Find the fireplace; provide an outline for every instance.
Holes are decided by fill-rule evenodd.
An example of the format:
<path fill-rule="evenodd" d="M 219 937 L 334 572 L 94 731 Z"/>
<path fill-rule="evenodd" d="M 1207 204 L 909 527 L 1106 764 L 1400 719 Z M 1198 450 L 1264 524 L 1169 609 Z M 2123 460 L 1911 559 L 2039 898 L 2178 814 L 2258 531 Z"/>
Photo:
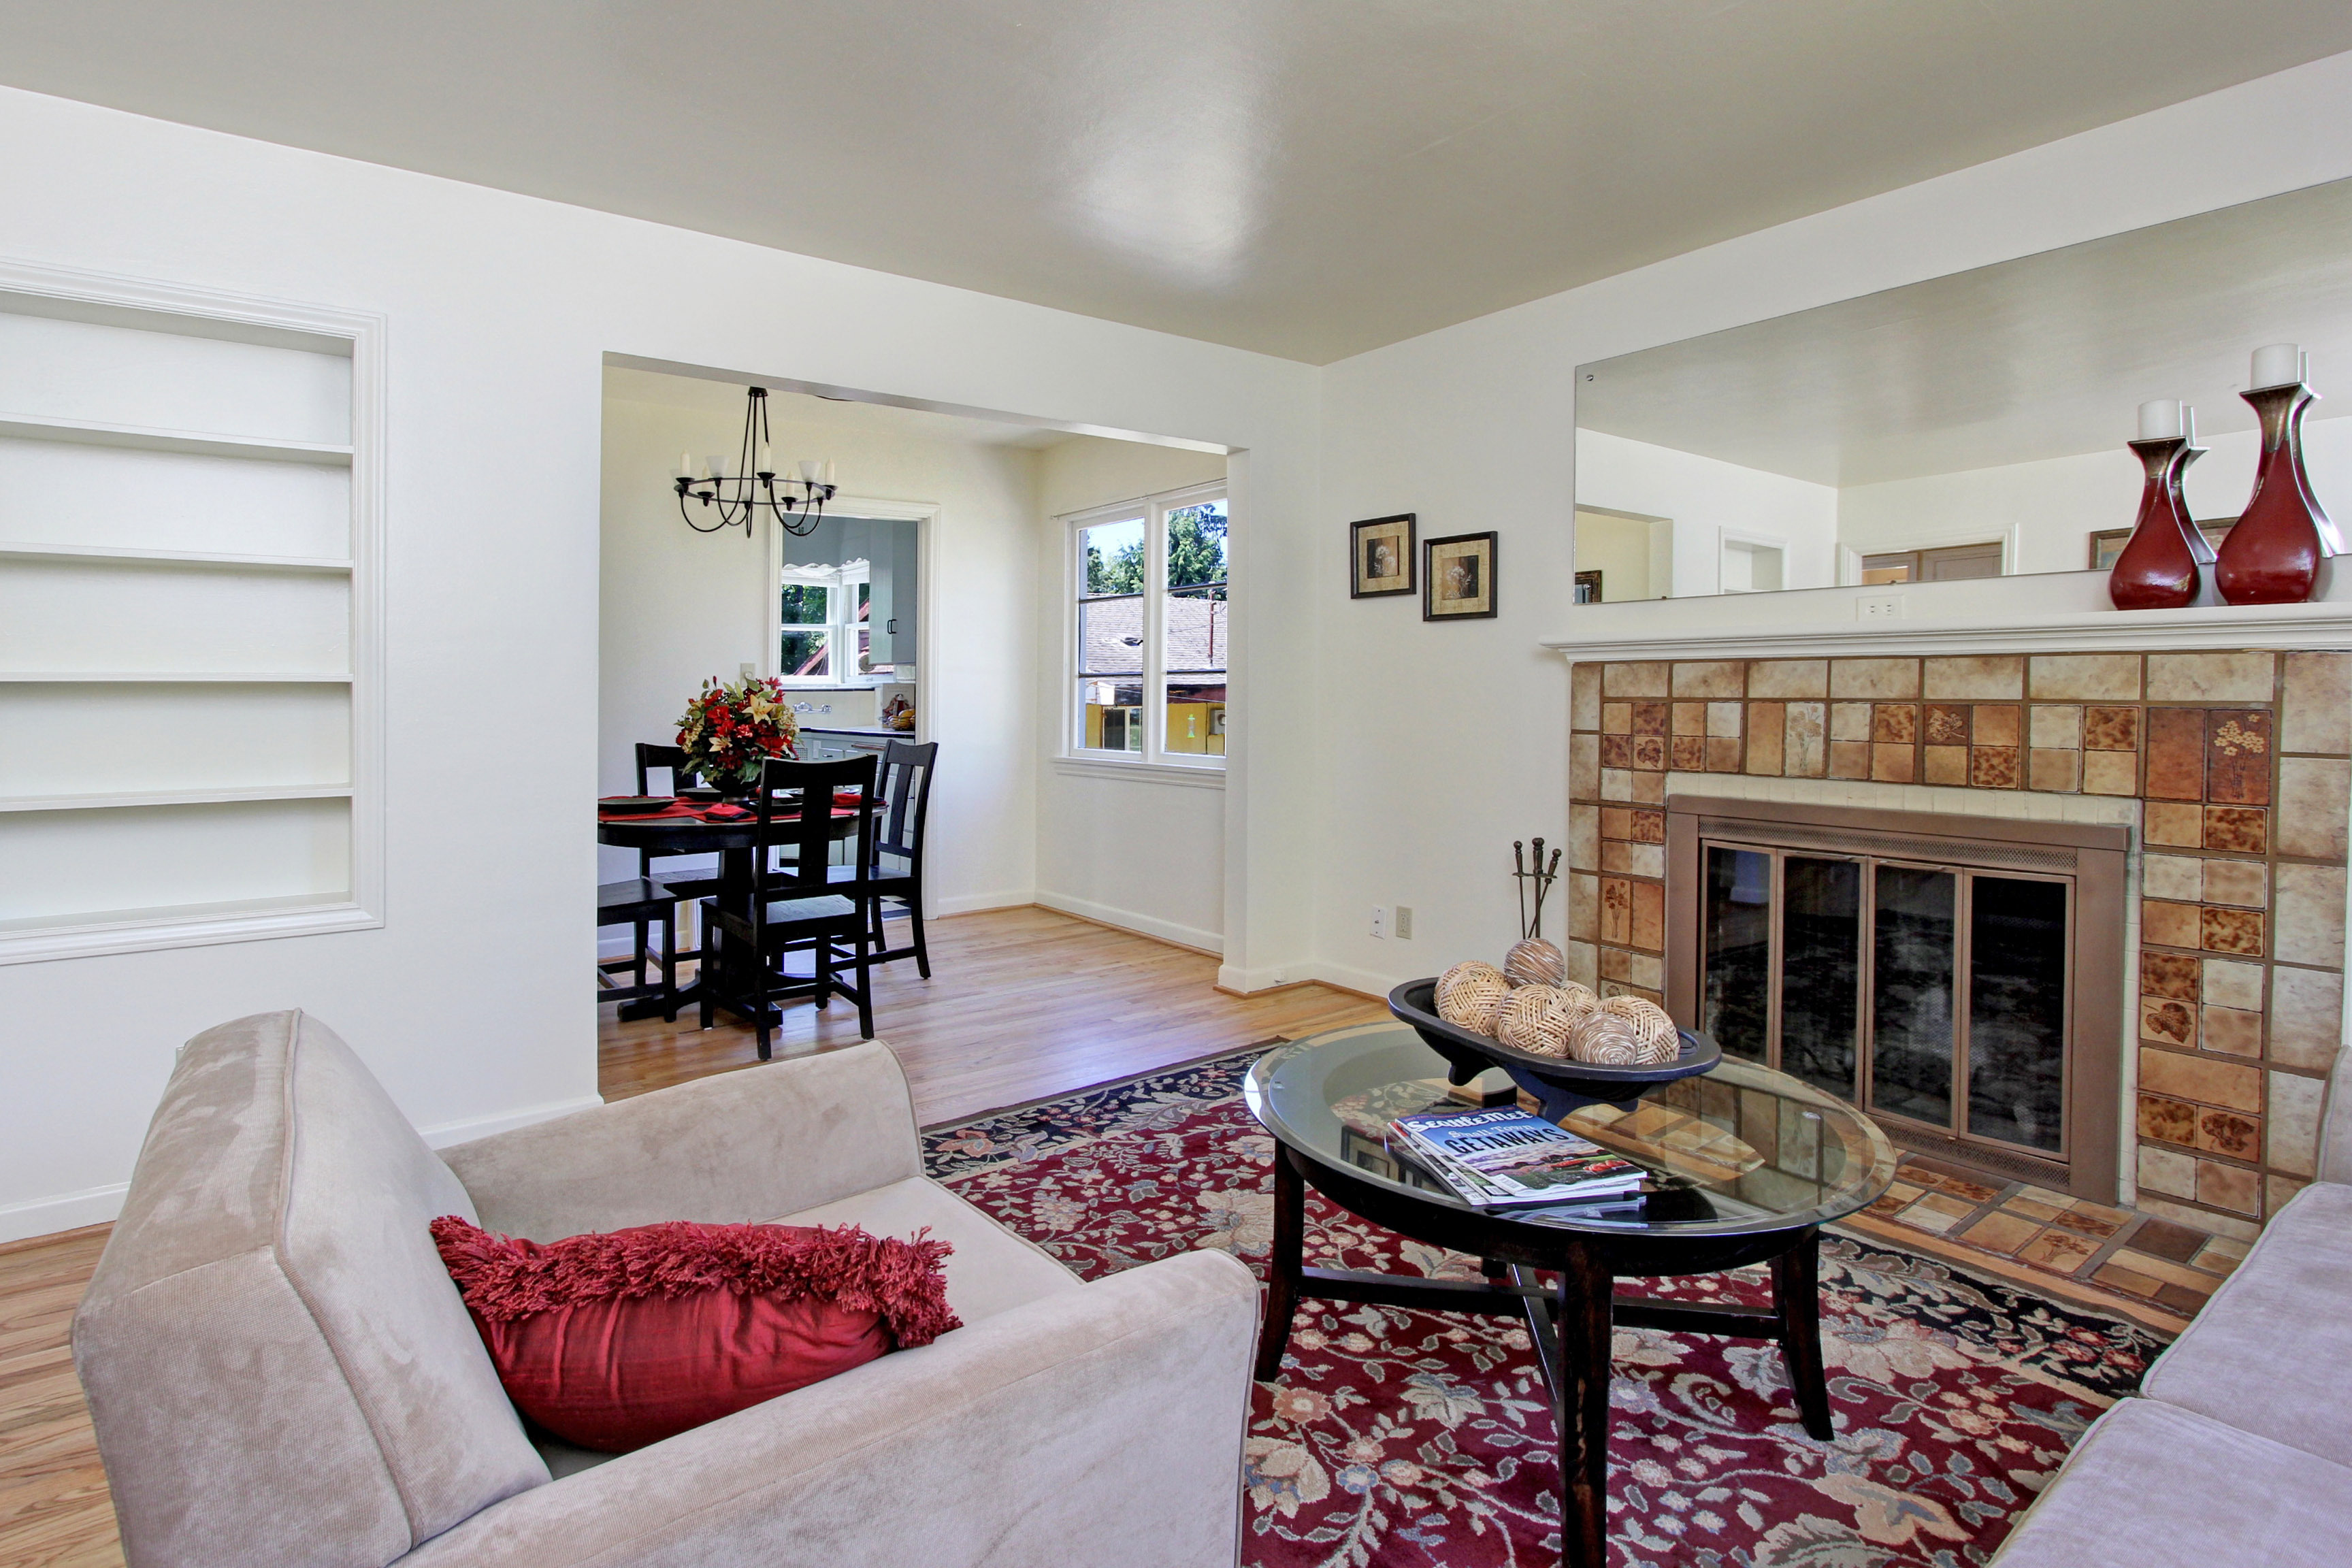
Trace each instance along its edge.
<path fill-rule="evenodd" d="M 1727 1053 L 1775 1067 L 1867 1110 L 1898 1145 L 1998 1184 L 2021 1180 L 2105 1203 L 2116 1199 L 2127 833 L 2120 827 L 1675 795 L 1665 800 L 1666 1004 L 1677 1019 L 1713 1034 Z"/>

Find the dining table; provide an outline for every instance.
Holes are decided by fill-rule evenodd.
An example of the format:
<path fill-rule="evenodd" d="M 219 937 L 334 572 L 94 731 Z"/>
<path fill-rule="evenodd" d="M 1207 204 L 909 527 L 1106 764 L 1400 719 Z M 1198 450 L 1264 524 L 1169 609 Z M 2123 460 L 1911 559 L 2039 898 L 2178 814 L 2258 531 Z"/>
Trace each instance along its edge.
<path fill-rule="evenodd" d="M 790 837 L 799 822 L 798 791 L 780 791 L 765 826 L 748 807 L 731 815 L 722 804 L 676 799 L 659 811 L 618 811 L 600 800 L 597 819 L 599 843 L 648 853 L 656 858 L 718 855 L 719 870 L 712 894 L 720 909 L 751 920 L 755 855 Z M 702 1002 L 706 981 L 698 964 L 695 980 L 679 988 L 674 998 L 653 996 L 622 1004 L 618 1014 L 623 1022 L 658 1016 Z M 750 1022 L 761 1021 L 739 998 L 763 993 L 761 986 L 711 986 L 713 1002 Z M 856 832 L 857 806 L 835 800 L 834 838 L 848 838 Z M 780 1020 L 781 1008 L 763 1001 L 771 1027 Z M 698 876 L 677 879 L 708 884 L 710 879 Z M 666 880 L 657 870 L 651 879 Z"/>

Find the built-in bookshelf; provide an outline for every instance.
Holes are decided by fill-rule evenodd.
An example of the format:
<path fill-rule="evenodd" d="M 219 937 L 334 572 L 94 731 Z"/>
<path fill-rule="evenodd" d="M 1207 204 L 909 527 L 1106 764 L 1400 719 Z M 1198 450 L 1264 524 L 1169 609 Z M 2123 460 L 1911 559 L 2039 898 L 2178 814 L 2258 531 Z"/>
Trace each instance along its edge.
<path fill-rule="evenodd" d="M 225 297 L 131 280 L 0 267 L 0 963 L 350 929 L 381 923 L 376 595 L 381 320 L 365 315 Z"/>

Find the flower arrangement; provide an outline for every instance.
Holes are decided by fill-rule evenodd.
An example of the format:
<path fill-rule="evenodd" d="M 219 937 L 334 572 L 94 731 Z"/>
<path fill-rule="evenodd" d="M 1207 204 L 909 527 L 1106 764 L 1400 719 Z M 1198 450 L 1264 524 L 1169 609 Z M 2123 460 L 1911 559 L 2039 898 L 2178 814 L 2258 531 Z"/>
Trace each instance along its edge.
<path fill-rule="evenodd" d="M 676 742 L 686 753 L 689 766 L 715 786 L 757 786 L 763 763 L 772 758 L 797 756 L 798 725 L 779 680 L 747 677 L 730 685 L 710 677 L 688 705 L 679 721 Z"/>

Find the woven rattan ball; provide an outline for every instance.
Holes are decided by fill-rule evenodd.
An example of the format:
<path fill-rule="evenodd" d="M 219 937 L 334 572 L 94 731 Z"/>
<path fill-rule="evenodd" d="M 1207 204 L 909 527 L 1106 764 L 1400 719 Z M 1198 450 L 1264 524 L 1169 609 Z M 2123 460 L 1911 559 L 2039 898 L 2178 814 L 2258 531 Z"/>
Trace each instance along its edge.
<path fill-rule="evenodd" d="M 1573 1028 L 1593 1010 L 1590 1002 L 1569 991 L 1548 984 L 1528 984 L 1514 990 L 1499 1010 L 1496 1036 L 1503 1044 L 1531 1054 L 1557 1058 L 1565 1057 Z"/>
<path fill-rule="evenodd" d="M 1570 1037 L 1568 1054 L 1572 1059 L 1595 1065 L 1631 1066 L 1639 1064 L 1641 1045 L 1633 1024 L 1621 1016 L 1603 1010 L 1597 1010 L 1581 1019 Z"/>
<path fill-rule="evenodd" d="M 1638 997 L 1622 995 L 1609 998 L 1601 1005 L 1603 1012 L 1624 1019 L 1634 1029 L 1639 1053 L 1635 1058 L 1638 1065 L 1660 1065 L 1675 1060 L 1681 1052 L 1680 1037 L 1670 1016 L 1655 1004 Z"/>
<path fill-rule="evenodd" d="M 1572 981 L 1563 981 L 1559 987 L 1575 1000 L 1580 1015 L 1598 1011 L 1601 1005 L 1601 999 L 1590 988 Z"/>
<path fill-rule="evenodd" d="M 1460 1027 L 1490 1036 L 1495 1032 L 1497 1012 L 1513 989 L 1500 970 L 1482 961 L 1466 961 L 1445 970 L 1435 986 L 1435 1005 L 1441 1018 Z"/>
<path fill-rule="evenodd" d="M 1565 959 L 1559 949 L 1549 942 L 1539 939 L 1529 939 L 1518 942 L 1509 951 L 1503 967 L 1506 976 L 1517 986 L 1541 985 L 1559 986 L 1565 978 Z"/>

